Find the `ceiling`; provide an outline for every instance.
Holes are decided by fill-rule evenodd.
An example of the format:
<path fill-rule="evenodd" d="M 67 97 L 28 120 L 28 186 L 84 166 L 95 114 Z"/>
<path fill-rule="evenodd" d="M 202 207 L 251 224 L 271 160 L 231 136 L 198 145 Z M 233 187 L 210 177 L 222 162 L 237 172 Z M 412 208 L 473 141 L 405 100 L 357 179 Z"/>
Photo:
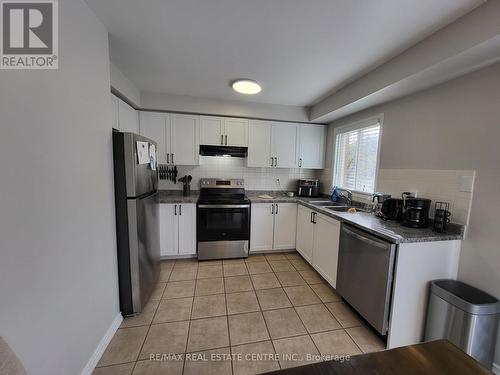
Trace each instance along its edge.
<path fill-rule="evenodd" d="M 481 4 L 482 0 L 232 0 L 85 0 L 110 32 L 110 59 L 142 91 L 231 100 L 245 100 L 255 102 L 304 106 L 313 104 L 398 54 L 420 40 Z M 230 82 L 237 78 L 252 78 L 262 83 L 262 92 L 253 96 L 246 96 L 231 91 Z"/>

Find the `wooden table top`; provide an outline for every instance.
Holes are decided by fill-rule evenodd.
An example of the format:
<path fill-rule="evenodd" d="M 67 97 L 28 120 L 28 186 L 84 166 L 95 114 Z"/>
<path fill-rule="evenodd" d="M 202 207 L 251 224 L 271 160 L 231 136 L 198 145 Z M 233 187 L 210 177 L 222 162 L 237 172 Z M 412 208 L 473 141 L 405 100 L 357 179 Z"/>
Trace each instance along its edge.
<path fill-rule="evenodd" d="M 438 340 L 436 341 L 402 347 L 384 351 L 354 356 L 347 361 L 342 362 L 334 361 L 328 361 L 267 373 L 278 375 L 308 375 L 312 374 L 325 375 L 414 375 L 443 375 L 494 374 L 447 340 Z"/>

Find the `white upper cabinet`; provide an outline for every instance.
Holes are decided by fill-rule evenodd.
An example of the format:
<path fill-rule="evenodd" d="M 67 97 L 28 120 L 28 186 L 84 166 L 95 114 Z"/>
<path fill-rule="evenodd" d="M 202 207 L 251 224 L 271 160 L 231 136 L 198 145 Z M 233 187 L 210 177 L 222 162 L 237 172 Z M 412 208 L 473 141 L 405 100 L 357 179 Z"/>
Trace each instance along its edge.
<path fill-rule="evenodd" d="M 322 125 L 302 124 L 298 126 L 299 132 L 299 143 L 298 166 L 303 168 L 316 169 L 320 169 L 324 168 L 326 133 L 326 126 Z"/>
<path fill-rule="evenodd" d="M 140 114 L 140 134 L 153 140 L 157 143 L 158 153 L 158 159 L 161 164 L 184 165 L 199 165 L 199 160 L 198 152 L 199 144 L 199 116 L 191 115 L 170 114 L 154 112 L 148 112 L 142 111 Z"/>
<path fill-rule="evenodd" d="M 268 121 L 262 121 L 252 120 L 249 122 L 248 137 L 248 148 L 247 167 L 272 167 L 271 154 L 271 143 L 272 123 Z"/>
<path fill-rule="evenodd" d="M 246 147 L 248 144 L 248 119 L 215 117 L 211 116 L 200 116 L 200 144 L 205 145 L 216 145 L 239 146 Z"/>
<path fill-rule="evenodd" d="M 206 116 L 200 116 L 200 144 L 207 145 L 223 145 L 224 141 L 224 118 L 220 117 Z"/>
<path fill-rule="evenodd" d="M 272 127 L 271 146 L 271 155 L 274 159 L 273 166 L 280 168 L 293 168 L 297 167 L 297 134 L 298 130 L 296 124 L 275 122 Z"/>
<path fill-rule="evenodd" d="M 158 162 L 161 164 L 167 164 L 167 154 L 170 150 L 166 143 L 167 139 L 167 131 L 170 132 L 170 115 L 168 114 L 153 112 L 148 112 L 140 111 L 140 134 L 156 142 L 157 144 L 157 148 Z M 168 156 L 170 160 L 170 155 L 168 155 Z"/>
<path fill-rule="evenodd" d="M 193 115 L 172 114 L 171 117 L 170 145 L 172 164 L 179 165 L 199 165 L 199 116 Z"/>
<path fill-rule="evenodd" d="M 225 118 L 224 123 L 225 135 L 224 133 L 225 138 L 224 141 L 226 146 L 237 146 L 244 147 L 248 146 L 248 128 L 249 120 L 240 118 Z"/>
<path fill-rule="evenodd" d="M 139 126 L 138 115 L 137 111 L 122 100 L 118 99 L 118 117 L 119 127 L 120 131 L 125 132 L 139 133 Z"/>

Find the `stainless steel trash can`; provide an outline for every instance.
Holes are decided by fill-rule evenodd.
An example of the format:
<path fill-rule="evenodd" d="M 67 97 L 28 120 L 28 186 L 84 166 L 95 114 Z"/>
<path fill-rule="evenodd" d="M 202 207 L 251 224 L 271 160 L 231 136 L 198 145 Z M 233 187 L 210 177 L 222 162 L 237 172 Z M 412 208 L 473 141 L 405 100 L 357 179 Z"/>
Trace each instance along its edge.
<path fill-rule="evenodd" d="M 459 347 L 486 367 L 491 370 L 497 335 L 500 306 L 498 299 L 478 289 L 459 281 L 458 280 L 436 280 L 431 282 L 424 341 L 429 341 L 439 339 L 447 339 Z"/>

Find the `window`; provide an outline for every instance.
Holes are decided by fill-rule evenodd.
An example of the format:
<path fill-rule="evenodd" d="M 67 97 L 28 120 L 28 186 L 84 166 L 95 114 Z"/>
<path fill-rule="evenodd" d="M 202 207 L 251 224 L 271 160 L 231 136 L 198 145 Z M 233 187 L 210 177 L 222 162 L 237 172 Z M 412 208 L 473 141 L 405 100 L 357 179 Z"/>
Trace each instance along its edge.
<path fill-rule="evenodd" d="M 335 151 L 333 184 L 338 187 L 365 193 L 373 193 L 375 189 L 376 178 L 378 166 L 378 159 L 381 129 L 381 118 L 377 117 L 354 125 L 340 128 L 335 131 Z"/>

